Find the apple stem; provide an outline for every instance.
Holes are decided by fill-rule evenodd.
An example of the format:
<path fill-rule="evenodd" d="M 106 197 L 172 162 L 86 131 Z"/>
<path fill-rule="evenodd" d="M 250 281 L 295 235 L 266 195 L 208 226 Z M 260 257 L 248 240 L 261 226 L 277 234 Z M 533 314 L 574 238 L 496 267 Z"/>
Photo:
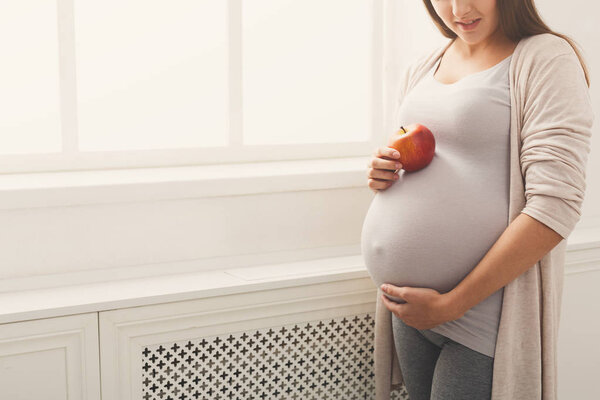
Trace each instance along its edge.
<path fill-rule="evenodd" d="M 402 125 L 401 127 L 401 131 L 402 129 L 403 133 L 406 133 L 406 131 L 403 127 Z"/>

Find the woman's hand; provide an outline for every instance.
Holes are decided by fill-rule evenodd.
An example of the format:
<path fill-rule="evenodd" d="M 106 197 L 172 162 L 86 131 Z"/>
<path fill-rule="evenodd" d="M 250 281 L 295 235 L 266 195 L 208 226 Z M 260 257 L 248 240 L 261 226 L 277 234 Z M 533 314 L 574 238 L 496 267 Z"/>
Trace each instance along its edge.
<path fill-rule="evenodd" d="M 369 160 L 367 173 L 368 179 L 368 187 L 375 192 L 389 188 L 399 177 L 397 173 L 402 167 L 402 165 L 399 161 L 400 156 L 397 150 L 389 147 L 381 147 L 375 150 L 373 159 Z"/>
<path fill-rule="evenodd" d="M 450 302 L 450 297 L 446 294 L 442 294 L 435 290 L 430 288 L 404 287 L 398 287 L 391 284 L 385 284 L 381 286 L 383 292 L 395 297 L 403 299 L 406 303 L 397 303 L 389 299 L 382 293 L 382 299 L 385 306 L 406 324 L 420 330 L 430 329 L 443 323 L 457 319 L 463 316 L 464 312 L 460 311 L 456 306 Z"/>

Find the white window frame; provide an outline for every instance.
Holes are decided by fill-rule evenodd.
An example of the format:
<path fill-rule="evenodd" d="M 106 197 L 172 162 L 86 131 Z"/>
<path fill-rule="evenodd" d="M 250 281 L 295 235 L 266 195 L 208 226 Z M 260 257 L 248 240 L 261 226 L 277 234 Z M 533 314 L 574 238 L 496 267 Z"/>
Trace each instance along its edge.
<path fill-rule="evenodd" d="M 74 21 L 74 0 L 57 0 L 58 22 L 61 122 L 63 147 L 61 153 L 10 155 L 0 155 L 0 174 L 119 169 L 214 165 L 283 161 L 328 159 L 332 158 L 369 156 L 389 135 L 394 104 L 393 99 L 395 85 L 388 76 L 393 68 L 391 54 L 394 50 L 394 17 L 393 0 L 374 0 L 372 79 L 372 134 L 369 140 L 361 142 L 246 146 L 242 145 L 241 66 L 242 43 L 241 20 L 242 0 L 228 0 L 230 47 L 229 137 L 230 145 L 225 147 L 118 151 L 79 152 L 78 148 Z"/>

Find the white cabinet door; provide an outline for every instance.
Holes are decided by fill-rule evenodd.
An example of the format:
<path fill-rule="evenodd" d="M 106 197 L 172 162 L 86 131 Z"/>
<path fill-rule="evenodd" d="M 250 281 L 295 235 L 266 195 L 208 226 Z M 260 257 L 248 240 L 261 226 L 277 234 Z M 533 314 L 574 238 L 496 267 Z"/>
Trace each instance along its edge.
<path fill-rule="evenodd" d="M 100 400 L 99 352 L 98 347 L 98 313 L 87 313 L 76 315 L 4 324 L 0 324 L 0 399 L 21 400 L 80 400 Z"/>
<path fill-rule="evenodd" d="M 242 293 L 225 293 L 199 299 L 100 312 L 101 369 L 103 398 L 112 400 L 181 399 L 261 399 L 372 399 L 374 394 L 372 367 L 374 312 L 377 291 L 370 278 L 356 278 L 339 281 Z"/>

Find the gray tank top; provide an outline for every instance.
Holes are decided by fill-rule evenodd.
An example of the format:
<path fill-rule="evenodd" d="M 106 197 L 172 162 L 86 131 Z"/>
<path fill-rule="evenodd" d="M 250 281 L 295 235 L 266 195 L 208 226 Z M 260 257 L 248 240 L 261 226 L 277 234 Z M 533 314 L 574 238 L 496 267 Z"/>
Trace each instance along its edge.
<path fill-rule="evenodd" d="M 402 101 L 398 121 L 404 126 L 417 122 L 430 128 L 436 140 L 436 151 L 432 162 L 424 169 L 414 172 L 400 171 L 400 178 L 387 189 L 376 194 L 364 219 L 361 236 L 361 248 L 366 267 L 377 287 L 385 282 L 400 286 L 429 287 L 444 293 L 453 289 L 480 261 L 508 226 L 509 177 L 510 90 L 508 73 L 511 55 L 490 68 L 469 75 L 452 84 L 444 84 L 434 78 L 440 59 Z M 494 356 L 504 289 L 501 288 L 465 313 L 461 318 L 430 329 L 485 355 Z"/>

